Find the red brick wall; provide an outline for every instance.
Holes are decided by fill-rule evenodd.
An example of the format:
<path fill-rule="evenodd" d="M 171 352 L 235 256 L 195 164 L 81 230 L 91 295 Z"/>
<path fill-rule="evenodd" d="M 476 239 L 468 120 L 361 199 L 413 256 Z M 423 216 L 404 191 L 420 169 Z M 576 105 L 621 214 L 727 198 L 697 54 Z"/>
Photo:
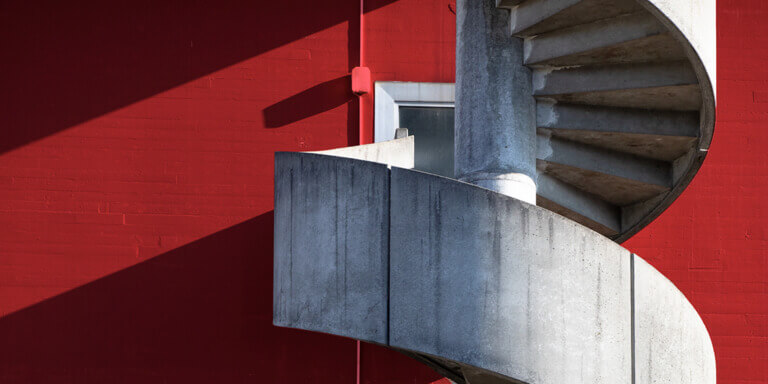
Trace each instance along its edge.
<path fill-rule="evenodd" d="M 764 99 L 768 84 L 768 2 L 757 0 L 718 0 L 718 95 L 717 124 L 710 152 L 703 166 L 691 185 L 666 213 L 624 245 L 651 262 L 673 281 L 687 296 L 702 316 L 711 334 L 716 353 L 719 384 L 768 383 L 768 198 L 768 104 Z"/>
<path fill-rule="evenodd" d="M 271 327 L 272 223 L 272 161 L 274 152 L 331 148 L 358 142 L 358 100 L 349 92 L 349 70 L 359 62 L 359 0 L 329 0 L 320 2 L 147 0 L 36 2 L 13 0 L 0 4 L 0 70 L 5 77 L 0 95 L 0 298 L 0 382 L 5 383 L 199 383 L 354 383 L 356 367 L 354 341 Z M 767 4 L 757 0 L 720 0 L 720 60 L 718 124 L 710 156 L 688 191 L 657 221 L 627 244 L 672 278 L 700 310 L 714 337 L 721 383 L 768 383 L 768 284 L 765 219 L 768 168 L 763 149 L 768 143 L 768 68 Z M 376 80 L 453 82 L 454 16 L 451 0 L 366 0 L 365 59 Z M 362 382 L 428 384 L 439 377 L 418 364 L 380 347 L 362 346 Z M 372 99 L 366 96 L 363 107 L 366 135 L 372 131 Z"/>

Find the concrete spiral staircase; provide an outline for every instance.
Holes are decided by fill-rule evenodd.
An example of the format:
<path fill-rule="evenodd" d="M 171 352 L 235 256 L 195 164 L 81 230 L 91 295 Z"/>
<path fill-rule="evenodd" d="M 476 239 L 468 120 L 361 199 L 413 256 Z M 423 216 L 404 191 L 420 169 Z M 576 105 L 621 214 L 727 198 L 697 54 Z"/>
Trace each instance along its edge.
<path fill-rule="evenodd" d="M 511 35 L 524 39 L 525 64 L 533 70 L 533 93 L 536 98 L 537 128 L 538 204 L 570 218 L 620 242 L 629 238 L 667 208 L 688 184 L 704 159 L 712 137 L 714 122 L 714 54 L 700 56 L 697 52 L 709 53 L 714 45 L 714 20 L 710 23 L 698 2 L 687 0 L 646 2 L 633 0 L 507 0 L 498 2 L 499 7 L 509 8 L 509 29 Z M 702 31 L 685 28 L 698 23 Z M 677 25 L 673 17 L 683 19 Z"/>
<path fill-rule="evenodd" d="M 506 106 L 506 92 L 531 109 L 513 106 L 524 121 L 526 112 L 535 117 L 530 150 L 537 206 L 484 184 L 494 174 L 513 184 L 525 179 L 487 172 L 480 178 L 462 177 L 478 185 L 414 170 L 414 137 L 317 153 L 276 153 L 275 207 L 274 324 L 358 339 L 392 348 L 426 364 L 457 383 L 483 384 L 506 383 L 554 384 L 569 383 L 715 383 L 715 360 L 709 335 L 698 314 L 678 289 L 651 266 L 616 243 L 631 236 L 665 210 L 690 182 L 704 158 L 712 136 L 715 106 L 714 0 L 459 0 L 458 29 L 478 27 L 460 24 L 480 8 L 492 39 L 504 38 L 523 46 L 522 86 L 508 91 L 483 90 L 503 97 L 490 110 Z M 459 38 L 457 94 L 462 76 L 483 76 L 504 85 L 503 73 L 474 60 L 472 51 L 485 48 L 463 46 Z M 457 136 L 468 112 L 459 108 L 463 98 L 457 97 Z M 467 154 L 457 144 L 457 161 Z"/>

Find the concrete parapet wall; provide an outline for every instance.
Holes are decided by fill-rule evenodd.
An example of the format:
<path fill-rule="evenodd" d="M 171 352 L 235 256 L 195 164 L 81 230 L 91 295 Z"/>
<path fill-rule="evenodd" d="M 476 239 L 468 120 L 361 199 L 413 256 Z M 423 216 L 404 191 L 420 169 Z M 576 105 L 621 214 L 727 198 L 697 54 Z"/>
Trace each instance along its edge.
<path fill-rule="evenodd" d="M 634 256 L 635 342 L 635 384 L 670 383 L 692 384 L 697 383 L 716 383 L 715 359 L 713 347 L 707 329 L 697 312 L 683 294 L 664 276 L 638 256 Z"/>
<path fill-rule="evenodd" d="M 322 155 L 280 153 L 276 159 L 274 325 L 323 332 L 377 343 L 410 353 L 421 360 L 470 384 L 511 383 L 684 383 L 715 384 L 714 356 L 708 333 L 693 307 L 669 281 L 639 258 L 597 233 L 552 212 L 488 190 L 440 176 L 363 161 Z"/>
<path fill-rule="evenodd" d="M 381 343 L 386 343 L 387 318 L 389 197 L 389 171 L 386 165 L 337 157 L 312 154 L 278 153 L 276 157 L 275 182 L 274 286 L 273 321 L 275 325 L 316 331 Z"/>
<path fill-rule="evenodd" d="M 413 171 L 392 169 L 391 232 L 390 344 L 395 347 L 436 355 L 530 383 L 599 382 L 631 383 L 631 306 L 630 253 L 603 236 L 549 211 L 494 192 L 448 179 Z"/>

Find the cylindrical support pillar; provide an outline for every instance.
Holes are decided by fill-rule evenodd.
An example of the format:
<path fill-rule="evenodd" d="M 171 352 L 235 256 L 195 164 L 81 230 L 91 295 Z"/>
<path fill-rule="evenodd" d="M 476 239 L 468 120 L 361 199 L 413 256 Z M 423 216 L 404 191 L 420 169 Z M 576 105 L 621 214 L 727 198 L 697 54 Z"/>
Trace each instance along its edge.
<path fill-rule="evenodd" d="M 532 204 L 536 204 L 536 116 L 530 69 L 523 65 L 523 40 L 509 35 L 509 11 L 496 8 L 496 0 L 457 0 L 457 21 L 455 133 L 455 170 L 457 178 L 516 198 Z"/>

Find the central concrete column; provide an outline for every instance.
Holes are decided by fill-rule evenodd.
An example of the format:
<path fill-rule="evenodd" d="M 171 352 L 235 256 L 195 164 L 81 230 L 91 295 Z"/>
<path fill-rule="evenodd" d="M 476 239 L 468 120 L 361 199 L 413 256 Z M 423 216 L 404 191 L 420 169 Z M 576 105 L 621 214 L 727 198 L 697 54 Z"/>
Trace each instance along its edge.
<path fill-rule="evenodd" d="M 523 65 L 523 40 L 510 36 L 508 21 L 510 12 L 496 8 L 495 0 L 457 0 L 457 57 L 455 123 L 455 170 L 457 178 L 516 198 L 532 204 L 536 204 L 536 124 L 535 101 L 532 95 L 531 71 Z"/>

